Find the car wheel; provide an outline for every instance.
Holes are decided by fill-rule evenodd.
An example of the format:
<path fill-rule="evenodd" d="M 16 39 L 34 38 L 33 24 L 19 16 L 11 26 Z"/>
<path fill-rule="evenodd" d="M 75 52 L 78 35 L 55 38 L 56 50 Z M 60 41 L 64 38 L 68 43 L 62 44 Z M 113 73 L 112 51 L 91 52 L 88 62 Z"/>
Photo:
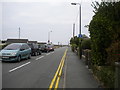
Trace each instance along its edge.
<path fill-rule="evenodd" d="M 39 52 L 39 55 L 41 55 L 41 52 Z"/>
<path fill-rule="evenodd" d="M 46 53 L 48 53 L 48 50 L 46 50 Z"/>
<path fill-rule="evenodd" d="M 38 53 L 37 51 L 37 55 L 40 55 L 39 51 Z"/>
<path fill-rule="evenodd" d="M 37 56 L 37 52 L 35 52 L 34 55 Z"/>
<path fill-rule="evenodd" d="M 31 54 L 29 54 L 28 59 L 31 59 Z"/>
<path fill-rule="evenodd" d="M 21 61 L 21 57 L 19 56 L 18 55 L 17 61 L 20 62 Z"/>

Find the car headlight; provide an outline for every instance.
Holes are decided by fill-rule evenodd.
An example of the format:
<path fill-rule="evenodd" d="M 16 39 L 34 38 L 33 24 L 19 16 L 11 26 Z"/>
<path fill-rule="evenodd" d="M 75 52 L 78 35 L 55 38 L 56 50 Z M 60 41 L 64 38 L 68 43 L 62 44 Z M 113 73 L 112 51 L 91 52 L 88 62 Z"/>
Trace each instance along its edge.
<path fill-rule="evenodd" d="M 10 54 L 12 55 L 13 56 L 14 56 L 18 53 L 15 52 Z"/>

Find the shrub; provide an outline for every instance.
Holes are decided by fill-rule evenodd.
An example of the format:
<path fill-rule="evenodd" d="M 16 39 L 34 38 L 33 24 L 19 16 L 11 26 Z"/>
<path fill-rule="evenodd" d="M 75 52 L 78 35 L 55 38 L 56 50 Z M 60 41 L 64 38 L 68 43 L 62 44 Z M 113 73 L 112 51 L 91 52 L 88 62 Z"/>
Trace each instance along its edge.
<path fill-rule="evenodd" d="M 120 41 L 115 41 L 117 42 L 112 43 L 110 47 L 106 49 L 108 55 L 107 59 L 107 63 L 110 65 L 114 65 L 115 62 L 119 62 L 120 60 Z"/>
<path fill-rule="evenodd" d="M 77 49 L 77 45 L 76 44 L 72 44 L 71 47 L 71 48 L 74 53 L 75 49 Z"/>
<path fill-rule="evenodd" d="M 89 39 L 84 39 L 82 42 L 82 49 L 91 49 L 91 40 Z"/>
<path fill-rule="evenodd" d="M 96 75 L 98 79 L 104 86 L 105 87 L 110 88 L 114 88 L 115 77 L 115 73 L 114 75 L 115 71 L 114 67 L 110 66 L 93 66 L 93 71 L 95 75 L 95 77 Z"/>

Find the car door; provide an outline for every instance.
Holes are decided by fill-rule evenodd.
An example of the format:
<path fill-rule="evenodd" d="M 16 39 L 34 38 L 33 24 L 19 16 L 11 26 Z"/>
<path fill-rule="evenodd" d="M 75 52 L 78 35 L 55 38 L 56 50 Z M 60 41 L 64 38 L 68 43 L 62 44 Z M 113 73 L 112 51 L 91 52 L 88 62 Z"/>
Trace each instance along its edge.
<path fill-rule="evenodd" d="M 21 57 L 21 58 L 25 58 L 26 56 L 26 49 L 24 43 L 21 47 L 20 51 Z"/>
<path fill-rule="evenodd" d="M 26 44 L 25 45 L 25 55 L 27 56 L 31 53 L 30 50 L 29 46 Z"/>

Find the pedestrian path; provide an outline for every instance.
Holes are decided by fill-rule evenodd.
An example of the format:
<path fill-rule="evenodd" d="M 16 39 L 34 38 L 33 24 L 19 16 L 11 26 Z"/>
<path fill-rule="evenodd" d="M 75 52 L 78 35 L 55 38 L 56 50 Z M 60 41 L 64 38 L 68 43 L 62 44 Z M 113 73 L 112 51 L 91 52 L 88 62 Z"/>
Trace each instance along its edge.
<path fill-rule="evenodd" d="M 88 70 L 89 69 L 85 67 L 87 66 L 85 65 L 83 60 L 82 59 L 80 60 L 76 54 L 72 52 L 70 48 L 69 47 L 67 54 L 67 58 L 65 64 L 65 83 L 64 87 L 67 88 L 98 88 L 99 84 L 95 78 L 94 78 L 92 73 Z"/>

